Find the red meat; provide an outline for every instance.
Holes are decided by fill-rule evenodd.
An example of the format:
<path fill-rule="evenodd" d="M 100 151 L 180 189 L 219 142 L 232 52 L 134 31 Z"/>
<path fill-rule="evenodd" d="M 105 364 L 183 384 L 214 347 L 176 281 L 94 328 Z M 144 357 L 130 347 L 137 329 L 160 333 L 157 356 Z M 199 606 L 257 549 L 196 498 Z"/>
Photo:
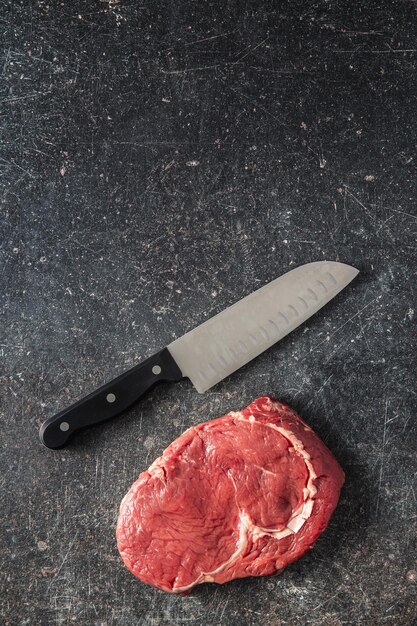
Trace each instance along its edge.
<path fill-rule="evenodd" d="M 289 406 L 262 396 L 242 411 L 231 412 L 221 418 L 193 426 L 173 442 L 148 470 L 143 472 L 122 501 L 117 528 L 118 547 L 124 562 L 131 572 L 144 582 L 169 592 L 186 593 L 195 585 L 205 582 L 224 583 L 236 578 L 277 573 L 306 552 L 325 528 L 337 503 L 344 476 L 342 469 L 332 454 L 306 423 Z"/>

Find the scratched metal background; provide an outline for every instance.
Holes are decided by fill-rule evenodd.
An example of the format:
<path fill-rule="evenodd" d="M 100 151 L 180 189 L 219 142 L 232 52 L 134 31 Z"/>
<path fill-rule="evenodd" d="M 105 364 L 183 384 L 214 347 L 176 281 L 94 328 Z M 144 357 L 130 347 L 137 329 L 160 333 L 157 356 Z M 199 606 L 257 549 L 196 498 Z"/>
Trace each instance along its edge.
<path fill-rule="evenodd" d="M 415 161 L 416 29 L 415 2 L 233 0 L 226 2 L 106 0 L 85 2 L 5 1 L 1 4 L 0 153 L 1 199 L 1 520 L 1 623 L 5 625 L 151 626 L 192 625 L 252 626 L 415 624 L 417 619 L 416 388 L 416 256 Z M 113 538 L 119 502 L 134 479 L 184 428 L 241 406 L 267 392 L 294 405 L 336 453 L 348 476 L 339 507 L 328 529 L 310 553 L 278 578 L 244 580 L 217 587 L 204 585 L 187 598 L 170 596 L 142 585 L 123 568 Z M 126 416 L 78 436 L 70 448 L 55 453 L 42 448 L 36 435 L 42 420 L 257 287 L 298 264 L 327 258 L 344 260 L 362 270 L 359 279 L 324 310 L 279 345 L 204 395 L 198 395 L 188 382 L 158 388 Z"/>

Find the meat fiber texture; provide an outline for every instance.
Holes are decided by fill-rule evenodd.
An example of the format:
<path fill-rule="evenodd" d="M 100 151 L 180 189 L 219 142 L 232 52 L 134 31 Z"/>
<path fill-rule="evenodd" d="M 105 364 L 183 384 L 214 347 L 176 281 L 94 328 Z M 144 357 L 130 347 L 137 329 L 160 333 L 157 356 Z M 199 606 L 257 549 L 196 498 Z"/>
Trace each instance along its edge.
<path fill-rule="evenodd" d="M 287 405 L 265 396 L 256 400 L 243 410 L 194 426 L 178 437 L 148 469 L 142 473 L 122 501 L 116 532 L 119 551 L 128 569 L 143 582 L 168 592 L 185 594 L 197 584 L 208 582 L 223 583 L 238 578 L 278 573 L 290 563 L 298 559 L 310 548 L 327 525 L 336 506 L 344 479 L 344 473 L 333 455 L 307 424 Z"/>

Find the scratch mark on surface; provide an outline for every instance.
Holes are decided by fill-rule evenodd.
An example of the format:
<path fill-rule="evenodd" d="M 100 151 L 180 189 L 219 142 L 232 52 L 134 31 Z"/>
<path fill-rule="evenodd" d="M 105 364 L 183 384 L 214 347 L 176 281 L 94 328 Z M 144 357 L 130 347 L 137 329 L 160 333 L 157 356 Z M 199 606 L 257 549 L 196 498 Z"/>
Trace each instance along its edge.
<path fill-rule="evenodd" d="M 48 587 L 47 591 L 49 591 L 53 583 L 59 574 L 67 559 L 75 542 L 78 535 L 78 531 L 77 531 L 74 536 L 73 540 L 71 542 L 67 552 L 64 557 L 62 562 Z"/>
<path fill-rule="evenodd" d="M 381 222 L 373 212 L 365 205 L 364 205 L 358 197 L 354 195 L 346 185 L 344 185 L 345 194 L 348 194 L 358 205 L 362 207 L 367 214 L 374 220 L 378 222 Z"/>
<path fill-rule="evenodd" d="M 5 60 L 3 66 L 3 73 L 2 71 L 3 76 L 5 75 L 6 71 L 10 58 L 10 51 L 11 53 L 10 46 L 7 51 L 5 56 Z"/>
<path fill-rule="evenodd" d="M 51 93 L 52 92 L 49 91 L 45 92 L 37 92 L 23 96 L 7 98 L 2 100 L 0 100 L 0 104 L 9 103 L 21 100 L 38 97 L 38 96 L 47 95 Z"/>
<path fill-rule="evenodd" d="M 8 165 L 10 165 L 19 169 L 22 171 L 31 178 L 33 179 L 35 178 L 30 172 L 19 165 L 13 161 L 9 161 L 5 159 L 2 157 L 0 157 L 0 160 Z"/>
<path fill-rule="evenodd" d="M 382 481 L 384 466 L 384 451 L 386 440 L 387 417 L 388 407 L 388 400 L 386 400 L 385 405 L 384 424 L 383 437 L 381 455 L 381 460 L 379 480 L 378 487 L 378 493 L 376 507 L 376 515 L 378 515 L 380 496 Z"/>
<path fill-rule="evenodd" d="M 389 210 L 394 212 L 397 213 L 405 215 L 414 219 L 417 219 L 417 215 L 414 215 L 407 212 L 396 209 L 390 208 Z"/>
<path fill-rule="evenodd" d="M 362 313 L 366 309 L 383 296 L 379 295 L 373 299 L 369 302 L 352 316 L 349 319 L 336 329 L 323 340 L 317 344 L 310 350 L 309 354 L 314 351 L 323 344 L 329 341 L 330 339 L 350 322 Z"/>
<path fill-rule="evenodd" d="M 366 335 L 365 328 L 362 321 L 362 317 L 360 315 L 359 318 L 359 322 L 361 329 L 361 333 L 363 338 L 370 353 L 372 353 L 372 350 Z"/>
<path fill-rule="evenodd" d="M 230 600 L 230 597 L 228 597 L 225 602 L 222 609 L 221 613 L 219 617 L 220 623 L 222 619 L 227 606 Z"/>
<path fill-rule="evenodd" d="M 205 42 L 224 37 L 226 37 L 236 32 L 236 30 L 235 30 L 219 34 L 204 38 L 184 44 L 186 47 L 198 44 L 199 43 Z"/>
<path fill-rule="evenodd" d="M 308 403 L 307 406 L 309 406 L 316 398 L 321 392 L 327 384 L 330 381 L 334 374 L 332 373 L 323 383 L 319 389 L 314 394 L 312 398 Z"/>
<path fill-rule="evenodd" d="M 241 52 L 245 52 L 245 50 L 248 50 L 248 51 L 237 59 L 237 60 L 232 63 L 236 64 L 248 56 L 257 49 L 261 46 L 269 39 L 269 34 L 268 36 L 256 45 L 253 47 L 249 49 L 247 48 Z"/>
<path fill-rule="evenodd" d="M 95 476 L 95 485 L 97 485 L 98 476 L 99 460 L 99 456 L 97 455 L 96 459 Z"/>
<path fill-rule="evenodd" d="M 387 218 L 384 222 L 382 222 L 376 231 L 375 235 L 376 234 L 380 233 L 379 232 L 390 220 L 394 218 L 394 217 L 392 214 L 391 216 Z"/>
<path fill-rule="evenodd" d="M 358 52 L 361 54 L 381 54 L 402 53 L 413 53 L 417 51 L 416 49 L 399 49 L 395 50 L 391 48 L 384 50 L 368 50 L 356 48 L 351 50 L 345 49 L 333 49 L 332 52 L 335 53 L 351 53 Z"/>
<path fill-rule="evenodd" d="M 241 92 L 230 87 L 229 86 L 230 91 L 234 92 L 235 94 L 244 98 L 257 108 L 263 111 L 280 125 L 283 127 L 287 128 L 289 126 L 288 125 L 282 122 L 278 117 L 271 113 L 271 112 L 256 101 L 251 99 L 251 98 Z"/>
<path fill-rule="evenodd" d="M 186 68 L 182 70 L 162 70 L 160 71 L 164 74 L 170 75 L 177 74 L 185 74 L 189 72 L 206 71 L 204 70 L 214 69 L 222 66 L 220 65 L 222 64 L 215 64 L 213 65 L 201 66 Z"/>
<path fill-rule="evenodd" d="M 336 593 L 329 598 L 328 599 L 312 608 L 310 612 L 309 613 L 305 613 L 302 617 L 304 617 L 310 613 L 317 611 L 320 608 L 324 606 L 330 602 L 335 598 L 342 592 L 338 591 L 342 588 L 341 584 L 336 592 Z"/>

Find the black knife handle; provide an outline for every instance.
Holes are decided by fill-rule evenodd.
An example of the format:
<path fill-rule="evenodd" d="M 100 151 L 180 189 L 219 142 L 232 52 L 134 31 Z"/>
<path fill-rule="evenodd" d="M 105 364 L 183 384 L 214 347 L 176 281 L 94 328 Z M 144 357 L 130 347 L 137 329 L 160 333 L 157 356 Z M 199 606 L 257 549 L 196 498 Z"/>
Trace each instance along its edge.
<path fill-rule="evenodd" d="M 84 427 L 103 422 L 122 413 L 134 403 L 149 389 L 157 382 L 164 381 L 178 381 L 183 377 L 182 373 L 167 348 L 162 350 L 85 397 L 66 409 L 45 421 L 40 429 L 40 439 L 46 447 L 54 449 L 63 447 L 74 432 Z"/>

